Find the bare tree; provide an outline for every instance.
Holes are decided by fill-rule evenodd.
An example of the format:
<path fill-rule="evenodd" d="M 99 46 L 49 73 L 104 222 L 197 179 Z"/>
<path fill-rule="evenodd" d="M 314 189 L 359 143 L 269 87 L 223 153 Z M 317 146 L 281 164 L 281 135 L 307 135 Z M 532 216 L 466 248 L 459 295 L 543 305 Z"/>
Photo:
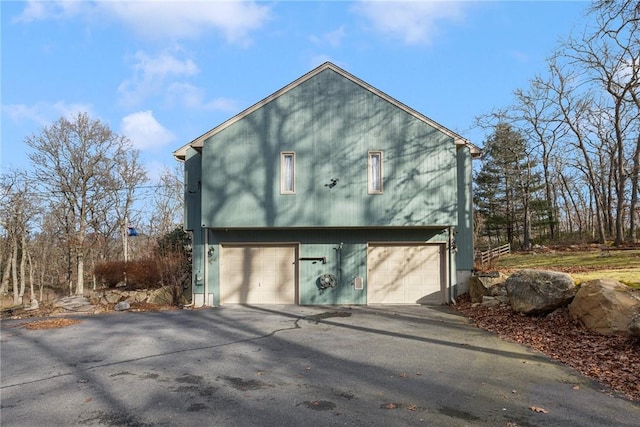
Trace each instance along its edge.
<path fill-rule="evenodd" d="M 153 210 L 150 219 L 150 229 L 153 235 L 159 236 L 163 236 L 174 230 L 178 225 L 182 223 L 183 201 L 183 183 L 180 178 L 182 175 L 181 171 L 178 167 L 174 169 L 165 168 L 162 172 L 159 179 L 159 183 L 152 197 L 152 202 Z"/>
<path fill-rule="evenodd" d="M 610 200 L 606 207 L 615 207 L 615 245 L 621 245 L 624 241 L 625 207 L 627 203 L 627 179 L 637 179 L 637 175 L 628 172 L 627 164 L 634 163 L 637 168 L 637 162 L 640 126 L 640 103 L 638 103 L 640 90 L 640 10 L 637 0 L 628 0 L 619 2 L 603 1 L 596 2 L 590 12 L 596 19 L 596 28 L 566 42 L 564 46 L 564 55 L 574 64 L 581 69 L 585 79 L 597 90 L 604 95 L 600 98 L 594 111 L 596 120 L 605 122 L 598 132 L 603 147 L 610 146 L 609 181 L 614 186 L 615 200 Z M 630 210 L 634 213 L 637 202 L 636 193 Z M 625 148 L 635 143 L 636 147 L 632 159 L 631 150 Z M 638 182 L 631 184 L 637 193 Z"/>
<path fill-rule="evenodd" d="M 74 258 L 76 277 L 75 294 L 84 294 L 85 258 L 87 251 L 87 237 L 90 226 L 90 213 L 93 207 L 102 205 L 113 194 L 112 187 L 114 180 L 112 174 L 120 158 L 123 158 L 132 147 L 128 139 L 113 132 L 109 127 L 98 120 L 93 120 L 84 112 L 71 119 L 61 118 L 49 126 L 44 127 L 40 134 L 28 137 L 25 142 L 35 151 L 29 156 L 33 165 L 34 177 L 40 187 L 41 193 L 47 194 L 51 204 L 61 207 L 66 214 L 64 220 L 67 227 L 71 254 Z"/>
<path fill-rule="evenodd" d="M 122 157 L 118 159 L 114 170 L 112 187 L 116 190 L 114 197 L 113 212 L 120 228 L 120 234 L 122 242 L 124 262 L 127 262 L 129 257 L 128 252 L 128 246 L 129 223 L 132 214 L 131 210 L 137 194 L 140 185 L 147 181 L 146 171 L 139 162 L 139 150 L 128 150 Z"/>
<path fill-rule="evenodd" d="M 550 232 L 550 239 L 556 239 L 557 210 L 552 177 L 553 172 L 551 160 L 558 142 L 566 135 L 566 128 L 562 123 L 560 114 L 554 105 L 549 93 L 549 83 L 542 76 L 536 76 L 530 83 L 526 90 L 518 89 L 514 92 L 516 102 L 510 109 L 515 117 L 515 121 L 520 122 L 520 127 L 532 145 L 536 146 L 540 156 L 544 182 L 544 190 L 547 213 L 547 220 Z"/>
<path fill-rule="evenodd" d="M 593 141 L 596 137 L 591 121 L 593 114 L 594 96 L 587 88 L 583 87 L 582 71 L 564 64 L 562 56 L 558 53 L 549 59 L 549 73 L 548 88 L 551 99 L 562 121 L 566 127 L 566 142 L 576 149 L 577 156 L 574 162 L 574 166 L 583 172 L 589 185 L 594 200 L 598 239 L 599 243 L 605 243 L 606 236 L 603 218 L 603 198 L 600 185 L 600 178 L 591 155 L 590 147 L 598 147 L 598 141 Z"/>
<path fill-rule="evenodd" d="M 2 226 L 7 234 L 6 240 L 9 248 L 9 253 L 2 277 L 1 289 L 6 290 L 10 275 L 13 290 L 14 304 L 21 304 L 25 292 L 26 282 L 25 268 L 30 249 L 27 237 L 31 224 L 35 217 L 34 201 L 29 191 L 29 184 L 23 171 L 12 171 L 2 176 L 3 197 L 5 201 L 2 218 Z"/>

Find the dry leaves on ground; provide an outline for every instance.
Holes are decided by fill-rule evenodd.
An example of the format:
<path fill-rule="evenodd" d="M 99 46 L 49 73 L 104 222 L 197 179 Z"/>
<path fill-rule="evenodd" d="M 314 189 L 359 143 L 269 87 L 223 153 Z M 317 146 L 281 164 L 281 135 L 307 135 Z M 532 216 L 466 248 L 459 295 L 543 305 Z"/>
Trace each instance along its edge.
<path fill-rule="evenodd" d="M 80 321 L 76 319 L 60 318 L 54 318 L 26 323 L 23 325 L 26 329 L 35 330 L 49 329 L 66 327 L 71 325 L 80 323 Z"/>
<path fill-rule="evenodd" d="M 589 331 L 577 322 L 571 319 L 567 309 L 560 309 L 546 316 L 526 316 L 515 313 L 507 305 L 493 308 L 482 306 L 472 307 L 469 296 L 465 293 L 454 307 L 480 328 L 494 333 L 502 338 L 526 345 L 546 355 L 571 367 L 631 400 L 640 401 L 640 339 L 636 337 L 616 336 L 606 336 Z"/>

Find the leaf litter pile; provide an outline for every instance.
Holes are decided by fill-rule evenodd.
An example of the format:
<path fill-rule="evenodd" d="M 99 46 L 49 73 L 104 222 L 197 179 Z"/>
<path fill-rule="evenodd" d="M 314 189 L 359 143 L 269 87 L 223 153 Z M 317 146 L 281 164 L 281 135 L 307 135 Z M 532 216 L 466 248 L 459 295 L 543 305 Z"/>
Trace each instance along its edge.
<path fill-rule="evenodd" d="M 557 310 L 546 316 L 526 316 L 513 312 L 509 306 L 489 307 L 477 305 L 473 308 L 468 294 L 464 294 L 454 307 L 472 321 L 477 327 L 492 332 L 501 338 L 525 345 L 569 366 L 631 400 L 640 401 L 640 337 L 612 336 L 602 335 L 589 331 L 577 322 L 571 319 L 567 308 Z"/>
<path fill-rule="evenodd" d="M 53 318 L 44 320 L 35 321 L 24 324 L 25 329 L 36 330 L 61 328 L 75 324 L 79 323 L 79 320 L 74 319 L 62 318 Z"/>

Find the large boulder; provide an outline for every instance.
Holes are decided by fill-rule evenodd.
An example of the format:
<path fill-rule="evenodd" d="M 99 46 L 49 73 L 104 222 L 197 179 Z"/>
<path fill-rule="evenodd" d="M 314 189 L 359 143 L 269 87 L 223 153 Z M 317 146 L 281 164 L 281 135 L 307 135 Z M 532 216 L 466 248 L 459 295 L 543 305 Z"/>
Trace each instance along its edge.
<path fill-rule="evenodd" d="M 568 305 L 574 297 L 576 293 L 575 282 L 569 274 L 559 272 L 527 269 L 516 272 L 505 281 L 505 285 L 510 305 L 515 312 L 532 315 L 549 313 L 558 308 Z"/>
<path fill-rule="evenodd" d="M 483 297 L 487 296 L 496 297 L 502 295 L 506 295 L 503 285 L 508 276 L 500 272 L 493 272 L 489 273 L 483 273 L 472 276 L 469 280 L 469 291 L 472 303 L 480 303 L 483 301 Z"/>
<path fill-rule="evenodd" d="M 175 290 L 173 286 L 164 286 L 155 290 L 149 295 L 148 302 L 152 304 L 169 305 L 173 305 L 175 302 Z"/>
<path fill-rule="evenodd" d="M 73 296 L 64 297 L 54 301 L 52 307 L 52 311 L 56 313 L 62 312 L 71 313 L 92 313 L 95 307 L 94 306 L 89 299 L 82 295 L 71 295 Z"/>
<path fill-rule="evenodd" d="M 625 285 L 617 281 L 609 279 L 597 279 L 582 284 L 569 308 L 572 318 L 579 321 L 588 329 L 605 335 L 618 334 L 628 335 L 634 333 L 631 329 L 635 328 L 632 322 L 636 316 L 640 314 L 640 299 Z"/>
<path fill-rule="evenodd" d="M 636 336 L 640 336 L 640 314 L 636 314 L 632 319 L 629 325 L 629 330 L 630 334 Z"/>

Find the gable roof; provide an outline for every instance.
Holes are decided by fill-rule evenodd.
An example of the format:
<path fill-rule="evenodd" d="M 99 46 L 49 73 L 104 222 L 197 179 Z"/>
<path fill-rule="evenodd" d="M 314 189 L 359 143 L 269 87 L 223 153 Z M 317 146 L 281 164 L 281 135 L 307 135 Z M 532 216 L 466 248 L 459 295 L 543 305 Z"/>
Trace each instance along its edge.
<path fill-rule="evenodd" d="M 480 148 L 458 134 L 443 126 L 374 87 L 330 62 L 326 62 L 310 71 L 284 87 L 217 126 L 183 146 L 173 152 L 173 156 L 178 160 L 184 160 L 188 148 L 194 148 L 200 150 L 204 146 L 204 141 L 219 132 L 294 88 L 312 78 L 323 71 L 329 69 L 387 101 L 416 118 L 424 122 L 447 135 L 453 138 L 456 145 L 463 145 L 469 147 L 472 157 L 479 157 L 482 153 Z"/>

